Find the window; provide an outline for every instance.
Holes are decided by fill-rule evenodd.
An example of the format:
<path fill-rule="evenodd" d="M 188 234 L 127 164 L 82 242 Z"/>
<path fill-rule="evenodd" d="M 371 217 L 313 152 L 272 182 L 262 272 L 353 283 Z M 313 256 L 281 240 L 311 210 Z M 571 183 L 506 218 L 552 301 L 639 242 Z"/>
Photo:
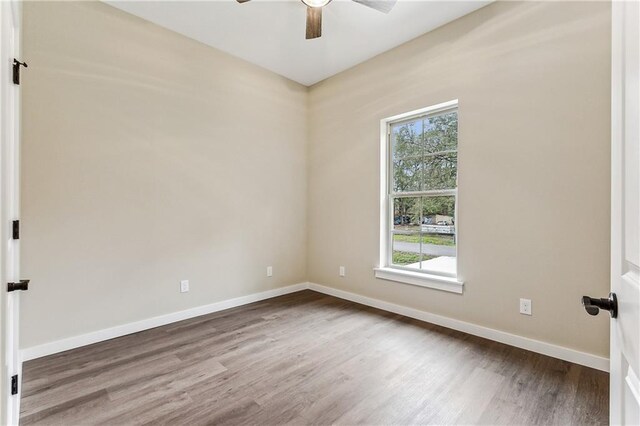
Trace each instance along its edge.
<path fill-rule="evenodd" d="M 457 279 L 457 199 L 458 153 L 458 120 L 457 101 L 452 101 L 410 113 L 384 120 L 381 125 L 384 132 L 382 144 L 383 161 L 382 168 L 381 255 L 380 268 L 376 268 L 376 277 L 461 292 L 461 284 Z"/>

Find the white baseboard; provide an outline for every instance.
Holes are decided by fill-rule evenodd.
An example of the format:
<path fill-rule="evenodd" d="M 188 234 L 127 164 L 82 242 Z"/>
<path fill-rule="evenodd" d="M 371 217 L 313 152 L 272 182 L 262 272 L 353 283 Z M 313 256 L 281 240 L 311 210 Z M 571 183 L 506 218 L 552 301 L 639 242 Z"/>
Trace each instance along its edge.
<path fill-rule="evenodd" d="M 26 361 L 80 347 L 164 325 L 199 316 L 224 310 L 275 297 L 307 289 L 307 283 L 301 283 L 265 291 L 218 302 L 168 314 L 163 315 L 85 334 L 79 335 L 24 349 L 20 351 L 21 360 Z"/>
<path fill-rule="evenodd" d="M 591 354 L 493 329 L 407 307 L 349 292 L 313 283 L 300 283 L 292 285 L 176 312 L 93 332 L 24 349 L 20 351 L 21 360 L 26 361 L 103 341 L 191 318 L 307 289 L 419 320 L 431 323 L 516 347 L 600 370 L 609 372 L 609 359 Z"/>
<path fill-rule="evenodd" d="M 603 371 L 609 372 L 609 359 L 591 354 L 548 343 L 493 329 L 462 321 L 403 306 L 341 290 L 312 283 L 308 283 L 308 288 L 318 292 L 354 302 L 419 320 L 470 334 L 516 347 Z"/>

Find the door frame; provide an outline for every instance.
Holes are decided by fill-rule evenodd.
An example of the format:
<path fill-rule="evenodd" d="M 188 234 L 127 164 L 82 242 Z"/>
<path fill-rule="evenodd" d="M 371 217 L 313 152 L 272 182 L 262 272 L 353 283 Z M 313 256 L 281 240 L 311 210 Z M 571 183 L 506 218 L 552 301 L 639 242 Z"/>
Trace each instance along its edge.
<path fill-rule="evenodd" d="M 0 249 L 0 331 L 0 418 L 0 424 L 17 425 L 19 421 L 21 363 L 18 344 L 20 292 L 7 293 L 6 284 L 20 279 L 19 239 L 13 239 L 12 230 L 12 221 L 19 219 L 20 192 L 19 188 L 20 146 L 20 121 L 19 86 L 13 84 L 13 58 L 20 58 L 20 38 L 22 11 L 22 5 L 19 0 L 0 1 L 0 181 L 0 239 L 3 243 Z M 18 374 L 18 392 L 15 396 L 11 394 L 11 376 Z"/>
<path fill-rule="evenodd" d="M 622 104 L 623 98 L 623 76 L 622 71 L 624 60 L 624 52 L 622 43 L 623 19 L 621 15 L 623 11 L 622 6 L 612 2 L 611 21 L 611 134 L 611 228 L 610 236 L 611 264 L 611 289 L 616 279 L 617 269 L 615 263 L 619 258 L 619 232 L 618 228 L 621 224 L 614 219 L 619 216 L 621 206 L 619 188 L 622 179 L 620 167 L 620 146 L 622 142 L 623 114 Z M 610 355 L 609 412 L 609 421 L 611 425 L 619 425 L 620 421 L 617 409 L 621 396 L 619 390 L 619 384 L 615 381 L 614 376 L 620 373 L 617 366 L 620 361 L 614 351 L 616 335 L 614 320 L 612 319 L 610 325 Z"/>

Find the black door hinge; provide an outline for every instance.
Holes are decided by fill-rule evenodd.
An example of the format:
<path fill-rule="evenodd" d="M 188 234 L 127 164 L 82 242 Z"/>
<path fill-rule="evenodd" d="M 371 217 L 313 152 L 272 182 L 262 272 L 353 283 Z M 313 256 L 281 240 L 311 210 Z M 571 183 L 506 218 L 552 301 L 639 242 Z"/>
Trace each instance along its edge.
<path fill-rule="evenodd" d="M 13 83 L 19 86 L 20 82 L 20 66 L 24 66 L 26 69 L 28 66 L 26 62 L 21 62 L 14 58 L 13 65 Z"/>
<path fill-rule="evenodd" d="M 26 279 L 28 280 L 21 280 L 18 282 L 11 282 L 7 283 L 7 290 L 8 292 L 19 291 L 27 291 L 30 280 Z"/>
<path fill-rule="evenodd" d="M 17 395 L 18 393 L 18 375 L 13 375 L 11 378 L 11 395 Z"/>
<path fill-rule="evenodd" d="M 12 239 L 16 240 L 20 238 L 20 225 L 19 220 L 14 220 L 12 223 Z"/>

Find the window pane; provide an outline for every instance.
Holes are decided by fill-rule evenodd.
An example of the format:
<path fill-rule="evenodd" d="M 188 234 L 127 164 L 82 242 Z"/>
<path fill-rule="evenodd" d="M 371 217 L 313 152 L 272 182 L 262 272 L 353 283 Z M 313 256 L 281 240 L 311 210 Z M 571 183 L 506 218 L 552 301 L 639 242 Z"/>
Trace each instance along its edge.
<path fill-rule="evenodd" d="M 421 190 L 456 189 L 457 185 L 457 152 L 450 152 L 448 153 L 441 153 L 428 155 L 424 157 L 421 184 L 420 182 Z"/>
<path fill-rule="evenodd" d="M 421 251 L 419 242 L 420 234 L 394 234 L 392 236 L 392 264 L 419 269 L 421 260 Z"/>
<path fill-rule="evenodd" d="M 423 136 L 425 153 L 431 153 L 443 151 L 457 150 L 458 122 L 457 111 L 425 118 L 423 124 Z"/>
<path fill-rule="evenodd" d="M 392 151 L 392 156 L 393 160 L 401 159 L 411 157 L 421 157 L 423 152 L 423 119 L 416 119 L 416 120 L 404 123 L 400 125 L 393 125 L 391 129 Z"/>
<path fill-rule="evenodd" d="M 394 222 L 392 234 L 392 264 L 399 265 L 419 269 L 422 258 L 421 253 L 420 237 L 422 218 L 422 197 L 400 197 L 394 199 Z"/>
<path fill-rule="evenodd" d="M 391 161 L 392 171 L 392 192 L 397 193 L 449 189 L 455 189 L 457 185 L 457 111 L 430 117 L 425 117 L 397 125 L 393 125 L 391 129 L 392 153 Z"/>
<path fill-rule="evenodd" d="M 455 275 L 456 271 L 455 196 L 436 196 L 434 197 L 423 197 L 421 201 L 422 218 L 421 233 L 421 247 L 422 261 L 420 267 L 421 269 L 439 273 L 451 274 Z"/>
<path fill-rule="evenodd" d="M 418 233 L 421 232 L 420 224 L 422 220 L 421 213 L 421 197 L 402 197 L 393 199 L 393 231 L 401 231 L 405 233 L 412 232 Z"/>
<path fill-rule="evenodd" d="M 423 183 L 423 163 L 421 158 L 410 158 L 406 159 L 393 160 L 393 192 L 399 193 L 404 192 L 418 191 L 422 189 Z"/>

